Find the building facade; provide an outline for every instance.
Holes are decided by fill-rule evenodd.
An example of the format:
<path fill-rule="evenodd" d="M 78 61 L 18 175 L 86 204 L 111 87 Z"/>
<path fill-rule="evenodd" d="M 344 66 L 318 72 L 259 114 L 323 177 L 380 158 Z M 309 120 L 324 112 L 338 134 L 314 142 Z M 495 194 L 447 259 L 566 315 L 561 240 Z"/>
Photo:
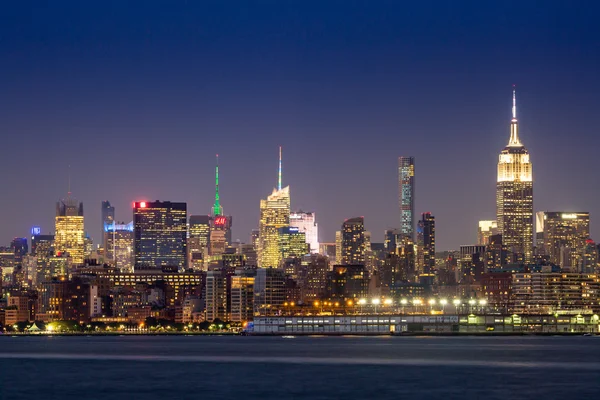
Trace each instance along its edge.
<path fill-rule="evenodd" d="M 134 260 L 134 232 L 133 222 L 126 224 L 118 224 L 114 222 L 111 225 L 105 226 L 105 262 L 117 268 L 123 272 L 133 272 Z"/>
<path fill-rule="evenodd" d="M 85 234 L 84 227 L 83 204 L 72 198 L 69 197 L 58 202 L 56 208 L 55 226 L 54 247 L 55 253 L 68 253 L 74 265 L 83 265 L 85 256 Z"/>
<path fill-rule="evenodd" d="M 341 265 L 352 265 L 365 264 L 365 257 L 367 246 L 365 235 L 364 217 L 356 217 L 348 219 L 343 223 L 341 233 Z"/>
<path fill-rule="evenodd" d="M 265 268 L 276 267 L 280 265 L 282 259 L 279 244 L 280 229 L 289 226 L 290 204 L 289 186 L 281 189 L 274 189 L 271 195 L 260 201 L 259 241 L 258 246 L 258 261 L 259 267 Z"/>
<path fill-rule="evenodd" d="M 318 225 L 316 221 L 315 213 L 309 212 L 298 211 L 290 214 L 290 227 L 298 228 L 299 231 L 304 233 L 306 238 L 306 242 L 310 245 L 310 253 L 313 254 L 318 253 L 320 250 L 318 235 Z"/>
<path fill-rule="evenodd" d="M 400 217 L 400 229 L 402 234 L 409 236 L 414 240 L 415 214 L 415 161 L 414 157 L 399 157 L 398 162 L 399 197 Z"/>
<path fill-rule="evenodd" d="M 542 248 L 544 253 L 549 256 L 549 261 L 554 264 L 558 265 L 562 268 L 570 268 L 576 271 L 583 260 L 588 239 L 590 239 L 590 219 L 589 212 L 537 212 L 537 229 L 541 229 Z"/>
<path fill-rule="evenodd" d="M 170 267 L 182 270 L 187 267 L 187 203 L 163 202 L 159 201 L 151 202 L 140 201 L 134 203 L 134 259 L 136 270 L 160 270 L 165 267 Z"/>
<path fill-rule="evenodd" d="M 423 213 L 421 218 L 418 223 L 417 232 L 417 242 L 418 266 L 420 274 L 431 275 L 435 274 L 435 217 L 430 213 Z"/>

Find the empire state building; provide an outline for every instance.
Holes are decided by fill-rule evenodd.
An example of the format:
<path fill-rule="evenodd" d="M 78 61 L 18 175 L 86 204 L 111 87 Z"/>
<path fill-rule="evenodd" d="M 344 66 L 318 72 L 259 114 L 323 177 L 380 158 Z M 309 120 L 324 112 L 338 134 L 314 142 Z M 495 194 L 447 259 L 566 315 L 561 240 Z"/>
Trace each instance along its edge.
<path fill-rule="evenodd" d="M 518 123 L 516 115 L 516 95 L 513 87 L 513 101 L 510 139 L 508 145 L 500 152 L 497 173 L 497 223 L 499 231 L 502 235 L 503 243 L 513 255 L 513 262 L 531 263 L 533 253 L 533 190 L 532 167 L 529 153 L 520 140 L 518 133 Z"/>

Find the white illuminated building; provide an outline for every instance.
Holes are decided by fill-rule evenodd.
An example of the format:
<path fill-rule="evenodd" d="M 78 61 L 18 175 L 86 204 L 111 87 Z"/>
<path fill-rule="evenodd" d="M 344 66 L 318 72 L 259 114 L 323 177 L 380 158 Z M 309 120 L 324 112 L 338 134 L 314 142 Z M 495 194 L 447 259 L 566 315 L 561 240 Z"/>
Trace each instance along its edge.
<path fill-rule="evenodd" d="M 294 227 L 298 228 L 300 232 L 304 232 L 306 237 L 306 241 L 310 246 L 310 252 L 314 254 L 319 252 L 318 227 L 315 217 L 315 213 L 309 212 L 298 211 L 290 214 L 290 218 L 289 223 L 290 227 Z"/>

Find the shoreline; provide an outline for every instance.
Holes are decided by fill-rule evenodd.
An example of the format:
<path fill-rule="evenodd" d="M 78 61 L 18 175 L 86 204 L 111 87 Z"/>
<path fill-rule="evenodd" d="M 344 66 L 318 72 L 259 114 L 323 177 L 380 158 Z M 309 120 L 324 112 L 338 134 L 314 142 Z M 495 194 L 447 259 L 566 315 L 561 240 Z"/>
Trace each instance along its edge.
<path fill-rule="evenodd" d="M 103 332 L 99 333 L 93 332 L 86 333 L 82 332 L 63 332 L 61 333 L 5 333 L 0 335 L 0 338 L 5 337 L 66 337 L 109 336 L 113 337 L 134 336 L 241 336 L 264 337 L 372 337 L 455 337 L 498 337 L 521 336 L 553 337 L 561 336 L 600 337 L 600 334 L 591 334 L 580 332 L 406 332 L 400 333 L 358 332 L 320 333 L 262 333 L 240 332 L 156 332 L 149 333 L 133 332 Z"/>

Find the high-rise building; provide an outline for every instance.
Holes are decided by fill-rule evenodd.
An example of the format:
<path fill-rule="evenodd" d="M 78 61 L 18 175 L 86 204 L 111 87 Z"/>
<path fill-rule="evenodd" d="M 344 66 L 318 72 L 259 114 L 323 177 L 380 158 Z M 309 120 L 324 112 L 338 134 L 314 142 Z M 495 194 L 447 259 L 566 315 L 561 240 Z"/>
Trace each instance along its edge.
<path fill-rule="evenodd" d="M 134 231 L 134 244 L 135 270 L 144 270 L 161 269 L 165 267 L 175 267 L 181 270 L 186 268 L 187 264 L 187 207 L 186 203 L 166 202 L 157 201 L 153 202 L 140 201 L 134 203 L 133 215 Z"/>
<path fill-rule="evenodd" d="M 498 234 L 497 221 L 493 220 L 483 220 L 479 221 L 478 228 L 478 243 L 476 244 L 482 245 L 486 245 L 489 243 L 491 236 Z"/>
<path fill-rule="evenodd" d="M 415 210 L 414 204 L 415 198 L 415 164 L 414 157 L 399 157 L 398 162 L 399 197 L 400 217 L 400 229 L 402 234 L 409 236 L 414 240 Z"/>
<path fill-rule="evenodd" d="M 278 267 L 282 261 L 279 245 L 279 228 L 289 227 L 290 207 L 290 201 L 289 186 L 282 188 L 281 167 L 281 146 L 280 149 L 278 186 L 266 200 L 260 200 L 259 240 L 258 251 L 258 262 L 260 268 Z"/>
<path fill-rule="evenodd" d="M 189 217 L 188 236 L 188 241 L 187 245 L 188 251 L 188 266 L 195 270 L 206 270 L 206 256 L 208 252 L 209 240 L 210 242 L 211 218 L 209 215 L 192 215 Z"/>
<path fill-rule="evenodd" d="M 590 233 L 589 220 L 589 212 L 537 212 L 538 230 L 540 226 L 543 234 L 543 248 L 545 252 L 549 257 L 549 261 L 563 268 L 570 268 L 576 271 L 582 260 Z"/>
<path fill-rule="evenodd" d="M 133 272 L 134 256 L 133 232 L 134 230 L 133 221 L 127 224 L 122 223 L 118 224 L 114 222 L 110 225 L 105 225 L 106 242 L 105 253 L 105 261 L 106 263 L 115 267 L 120 271 L 129 273 Z"/>
<path fill-rule="evenodd" d="M 226 248 L 231 244 L 232 240 L 231 235 L 232 217 L 224 215 L 223 207 L 220 202 L 219 181 L 219 171 L 218 154 L 215 172 L 215 200 L 211 212 L 211 225 L 209 246 L 210 252 L 209 250 L 210 255 L 216 256 L 224 253 Z"/>
<path fill-rule="evenodd" d="M 285 296 L 286 292 L 285 287 L 286 278 L 283 270 L 274 268 L 258 268 L 254 283 L 254 309 L 255 315 L 261 316 L 278 315 L 282 307 L 285 300 Z"/>
<path fill-rule="evenodd" d="M 503 242 L 513 256 L 513 261 L 518 262 L 530 263 L 533 255 L 533 190 L 532 165 L 528 151 L 521 142 L 518 133 L 518 123 L 516 115 L 516 97 L 515 92 L 513 88 L 513 101 L 510 139 L 508 145 L 500 152 L 497 173 L 497 223 L 499 232 L 502 236 Z"/>
<path fill-rule="evenodd" d="M 295 257 L 299 258 L 309 253 L 309 245 L 306 241 L 306 237 L 305 232 L 300 231 L 298 227 L 284 227 L 279 229 L 279 243 L 282 260 L 284 260 L 290 257 Z"/>
<path fill-rule="evenodd" d="M 342 263 L 342 231 L 336 231 L 335 236 L 335 244 L 336 248 L 335 255 L 335 260 L 334 258 L 335 263 L 340 264 Z"/>
<path fill-rule="evenodd" d="M 85 244 L 84 219 L 83 212 L 83 204 L 72 198 L 69 194 L 68 198 L 57 202 L 56 208 L 54 245 L 55 253 L 68 253 L 74 265 L 80 265 L 84 264 Z"/>
<path fill-rule="evenodd" d="M 211 322 L 218 318 L 224 321 L 229 320 L 230 316 L 228 312 L 228 297 L 229 297 L 227 281 L 227 270 L 224 268 L 216 268 L 207 272 L 206 281 L 206 317 L 207 321 Z"/>
<path fill-rule="evenodd" d="M 319 252 L 318 227 L 315 217 L 315 213 L 309 212 L 298 211 L 290 214 L 290 227 L 295 227 L 299 229 L 299 231 L 305 233 L 306 238 L 306 242 L 310 245 L 310 253 L 315 254 Z"/>
<path fill-rule="evenodd" d="M 364 217 L 356 217 L 345 220 L 342 226 L 341 235 L 341 265 L 364 265 L 366 248 Z"/>
<path fill-rule="evenodd" d="M 419 272 L 422 274 L 430 275 L 435 273 L 435 218 L 431 213 L 427 212 L 422 214 L 421 220 L 419 220 L 417 230 L 417 248 Z"/>
<path fill-rule="evenodd" d="M 14 259 L 16 264 L 21 264 L 23 258 L 28 252 L 28 242 L 27 238 L 14 238 L 11 242 L 11 249 L 14 255 Z"/>
<path fill-rule="evenodd" d="M 231 278 L 231 321 L 236 322 L 245 322 L 253 319 L 254 311 L 254 287 L 256 271 L 255 269 L 249 269 L 237 268 L 234 275 Z"/>
<path fill-rule="evenodd" d="M 310 260 L 307 266 L 305 278 L 302 283 L 302 294 L 301 296 L 305 302 L 310 303 L 315 300 L 319 300 L 326 295 L 327 283 L 327 275 L 330 268 L 330 264 L 328 259 L 325 255 L 310 255 Z"/>
<path fill-rule="evenodd" d="M 115 207 L 111 205 L 109 201 L 102 201 L 101 205 L 102 231 L 102 246 L 106 253 L 107 241 L 107 227 L 112 225 L 115 220 Z"/>

